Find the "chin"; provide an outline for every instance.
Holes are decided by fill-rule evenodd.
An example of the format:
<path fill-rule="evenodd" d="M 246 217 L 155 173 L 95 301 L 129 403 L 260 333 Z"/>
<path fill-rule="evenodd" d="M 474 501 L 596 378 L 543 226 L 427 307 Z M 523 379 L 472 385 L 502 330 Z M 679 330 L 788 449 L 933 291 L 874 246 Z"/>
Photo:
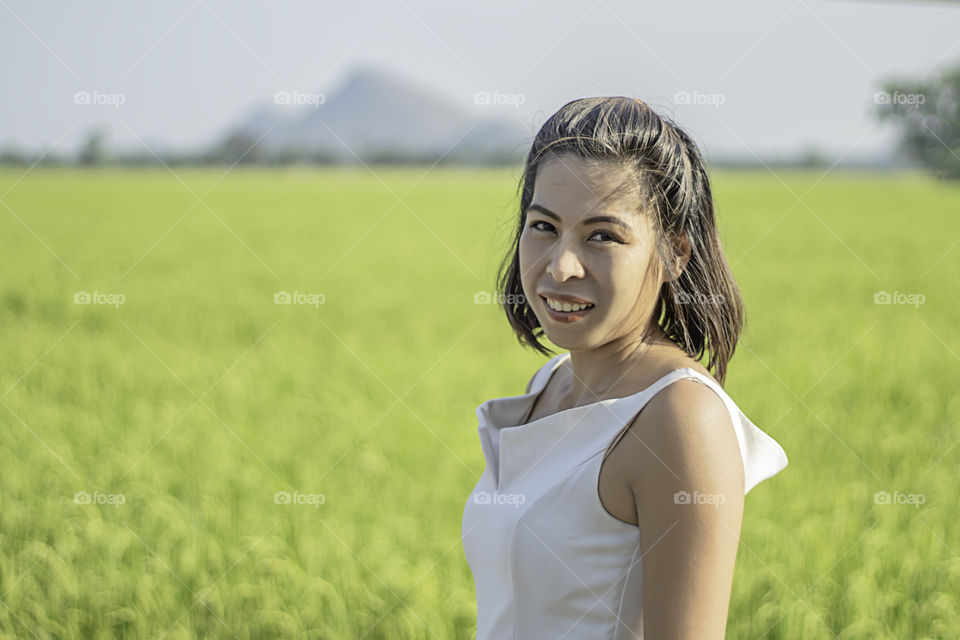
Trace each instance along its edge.
<path fill-rule="evenodd" d="M 577 330 L 571 329 L 567 330 L 553 331 L 544 333 L 551 343 L 562 349 L 573 351 L 590 350 L 601 343 L 592 336 L 592 332 L 580 334 Z"/>

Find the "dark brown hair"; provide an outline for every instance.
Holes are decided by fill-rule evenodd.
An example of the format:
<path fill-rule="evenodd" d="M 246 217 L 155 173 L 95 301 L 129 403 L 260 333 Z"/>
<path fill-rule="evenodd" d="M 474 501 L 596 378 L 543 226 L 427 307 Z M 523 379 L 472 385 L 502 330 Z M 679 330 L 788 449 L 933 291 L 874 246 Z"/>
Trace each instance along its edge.
<path fill-rule="evenodd" d="M 603 161 L 626 171 L 639 197 L 638 210 L 652 216 L 661 268 L 669 270 L 679 257 L 676 239 L 685 234 L 691 247 L 690 259 L 679 276 L 662 284 L 654 311 L 656 322 L 670 339 L 698 362 L 709 352 L 707 368 L 722 385 L 745 320 L 744 303 L 720 244 L 708 174 L 695 143 L 681 128 L 637 99 L 621 96 L 584 98 L 568 102 L 545 122 L 533 140 L 519 185 L 520 211 L 511 245 L 498 270 L 496 286 L 499 300 L 521 344 L 548 356 L 553 353 L 539 341 L 544 332 L 537 318 L 523 296 L 519 258 L 519 240 L 526 223 L 526 211 L 532 200 L 538 168 L 550 157 L 568 153 L 587 160 Z"/>

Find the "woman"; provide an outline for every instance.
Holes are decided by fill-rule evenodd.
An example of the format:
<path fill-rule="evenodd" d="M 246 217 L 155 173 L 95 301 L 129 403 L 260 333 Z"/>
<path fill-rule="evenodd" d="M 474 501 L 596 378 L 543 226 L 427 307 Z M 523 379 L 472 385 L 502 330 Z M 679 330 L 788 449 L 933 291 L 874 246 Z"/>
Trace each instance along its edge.
<path fill-rule="evenodd" d="M 508 319 L 522 344 L 549 355 L 538 338 L 544 335 L 568 352 L 553 357 L 533 376 L 524 395 L 490 399 L 476 409 L 486 469 L 467 501 L 463 515 L 462 544 L 476 584 L 478 639 L 720 639 L 724 636 L 745 495 L 757 483 L 783 470 L 788 460 L 781 446 L 748 419 L 721 387 L 743 323 L 743 304 L 720 244 L 707 174 L 696 146 L 684 131 L 637 99 L 593 97 L 569 102 L 546 121 L 534 140 L 521 181 L 521 207 L 512 248 L 499 269 L 498 290 Z M 709 352 L 707 368 L 698 362 Z"/>

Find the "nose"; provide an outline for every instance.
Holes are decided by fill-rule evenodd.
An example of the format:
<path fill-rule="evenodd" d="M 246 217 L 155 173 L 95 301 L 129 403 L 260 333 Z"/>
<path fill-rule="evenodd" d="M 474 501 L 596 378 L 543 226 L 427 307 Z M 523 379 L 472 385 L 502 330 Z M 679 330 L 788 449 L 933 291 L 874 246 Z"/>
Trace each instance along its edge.
<path fill-rule="evenodd" d="M 557 282 L 563 282 L 572 277 L 578 278 L 583 277 L 584 269 L 578 253 L 565 242 L 559 240 L 554 246 L 550 253 L 549 261 L 546 270 L 549 275 Z"/>

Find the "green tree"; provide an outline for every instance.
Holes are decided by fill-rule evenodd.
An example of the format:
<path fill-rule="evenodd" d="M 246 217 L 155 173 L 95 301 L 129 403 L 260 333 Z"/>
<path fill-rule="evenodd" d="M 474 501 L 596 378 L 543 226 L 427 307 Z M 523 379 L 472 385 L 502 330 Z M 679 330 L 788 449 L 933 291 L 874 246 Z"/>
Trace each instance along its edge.
<path fill-rule="evenodd" d="M 93 130 L 88 133 L 87 138 L 79 153 L 79 162 L 84 165 L 96 165 L 103 164 L 106 159 L 106 151 L 104 145 L 105 133 L 100 130 Z"/>
<path fill-rule="evenodd" d="M 208 156 L 208 160 L 216 164 L 231 164 L 238 163 L 244 165 L 260 164 L 266 159 L 266 155 L 254 136 L 240 132 L 235 132 L 230 134 L 217 145 Z"/>
<path fill-rule="evenodd" d="M 960 64 L 954 67 L 945 70 L 930 81 L 890 79 L 884 82 L 881 90 L 874 95 L 877 116 L 882 121 L 893 122 L 900 130 L 899 145 L 901 150 L 940 179 L 960 179 Z"/>

